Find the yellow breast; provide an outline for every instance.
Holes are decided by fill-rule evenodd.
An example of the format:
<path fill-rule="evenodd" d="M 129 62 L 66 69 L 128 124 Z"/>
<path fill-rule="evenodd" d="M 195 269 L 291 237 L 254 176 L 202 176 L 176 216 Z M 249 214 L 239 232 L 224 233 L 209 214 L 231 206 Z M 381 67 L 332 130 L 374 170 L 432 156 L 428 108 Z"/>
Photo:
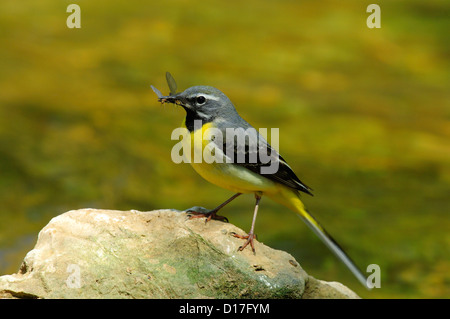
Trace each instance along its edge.
<path fill-rule="evenodd" d="M 275 190 L 276 186 L 272 181 L 241 166 L 230 163 L 219 163 L 215 162 L 211 163 L 206 162 L 204 155 L 208 154 L 208 151 L 205 151 L 211 141 L 203 138 L 206 130 L 213 127 L 213 123 L 205 123 L 202 128 L 190 133 L 190 139 L 183 140 L 183 143 L 189 143 L 183 145 L 184 150 L 190 149 L 190 163 L 197 173 L 201 175 L 206 180 L 216 185 L 234 192 L 244 193 L 263 192 L 271 191 Z"/>

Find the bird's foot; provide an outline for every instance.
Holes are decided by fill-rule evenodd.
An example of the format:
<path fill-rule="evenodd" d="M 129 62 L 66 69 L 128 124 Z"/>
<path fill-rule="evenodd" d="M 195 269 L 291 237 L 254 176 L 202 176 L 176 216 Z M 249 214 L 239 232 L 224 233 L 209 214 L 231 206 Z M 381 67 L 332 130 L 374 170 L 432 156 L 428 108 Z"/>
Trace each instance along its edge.
<path fill-rule="evenodd" d="M 218 220 L 226 222 L 228 222 L 227 218 L 223 216 L 217 215 L 217 210 L 209 210 L 205 208 L 197 206 L 195 206 L 191 208 L 186 210 L 189 219 L 206 217 L 205 223 L 211 220 L 211 219 Z"/>
<path fill-rule="evenodd" d="M 252 233 L 250 233 L 247 235 L 243 236 L 233 232 L 230 234 L 234 237 L 246 240 L 244 244 L 237 249 L 240 251 L 241 251 L 250 244 L 252 251 L 255 255 L 254 240 L 255 238 L 256 240 L 256 235 Z"/>

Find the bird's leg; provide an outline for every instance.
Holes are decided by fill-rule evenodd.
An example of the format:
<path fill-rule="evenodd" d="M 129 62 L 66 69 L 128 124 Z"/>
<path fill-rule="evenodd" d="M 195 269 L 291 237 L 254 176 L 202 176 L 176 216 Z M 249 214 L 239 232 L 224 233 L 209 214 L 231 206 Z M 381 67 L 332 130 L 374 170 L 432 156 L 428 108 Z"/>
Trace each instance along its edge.
<path fill-rule="evenodd" d="M 255 250 L 253 240 L 254 240 L 256 236 L 254 233 L 254 229 L 260 200 L 261 200 L 261 196 L 257 194 L 255 194 L 256 201 L 253 218 L 251 227 L 250 231 L 247 236 L 242 236 L 235 233 L 232 233 L 233 236 L 238 238 L 245 239 L 246 239 L 246 241 L 243 245 L 238 248 L 239 251 L 242 251 L 249 243 L 251 247 L 254 254 Z"/>
<path fill-rule="evenodd" d="M 237 193 L 223 203 L 211 210 L 208 210 L 202 207 L 193 207 L 185 211 L 188 213 L 190 219 L 195 218 L 207 217 L 205 223 L 211 220 L 211 219 L 220 220 L 228 222 L 228 220 L 226 217 L 222 216 L 216 214 L 219 210 L 225 206 L 240 195 L 241 195 L 241 193 Z"/>

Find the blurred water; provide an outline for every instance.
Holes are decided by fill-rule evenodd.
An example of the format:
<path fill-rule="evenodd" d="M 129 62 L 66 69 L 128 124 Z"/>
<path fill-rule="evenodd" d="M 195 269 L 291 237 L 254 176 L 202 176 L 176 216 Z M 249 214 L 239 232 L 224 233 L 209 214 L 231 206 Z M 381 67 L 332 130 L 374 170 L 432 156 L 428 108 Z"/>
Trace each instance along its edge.
<path fill-rule="evenodd" d="M 37 234 L 29 234 L 15 239 L 15 243 L 10 246 L 0 248 L 0 276 L 3 275 L 10 274 L 19 270 L 20 264 L 17 259 L 18 254 L 22 253 L 24 258 L 25 256 L 24 251 L 26 252 L 32 249 L 37 239 Z"/>

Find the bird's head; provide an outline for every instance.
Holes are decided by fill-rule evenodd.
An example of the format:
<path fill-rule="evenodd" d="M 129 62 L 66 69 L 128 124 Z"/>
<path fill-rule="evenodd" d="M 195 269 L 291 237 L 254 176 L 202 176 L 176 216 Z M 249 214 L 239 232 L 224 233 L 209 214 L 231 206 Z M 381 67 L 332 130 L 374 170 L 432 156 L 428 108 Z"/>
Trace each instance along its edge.
<path fill-rule="evenodd" d="M 185 109 L 187 113 L 195 113 L 197 118 L 207 120 L 225 115 L 230 112 L 235 112 L 234 106 L 227 96 L 219 90 L 210 86 L 194 86 L 182 92 L 167 96 L 159 96 L 159 101 L 163 103 L 171 103 L 182 106 Z"/>

